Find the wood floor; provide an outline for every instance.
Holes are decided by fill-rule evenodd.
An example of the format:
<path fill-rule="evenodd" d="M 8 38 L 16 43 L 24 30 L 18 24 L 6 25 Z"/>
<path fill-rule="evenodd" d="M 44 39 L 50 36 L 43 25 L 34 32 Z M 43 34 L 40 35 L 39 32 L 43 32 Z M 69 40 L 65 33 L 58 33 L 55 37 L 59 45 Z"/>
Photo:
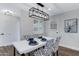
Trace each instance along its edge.
<path fill-rule="evenodd" d="M 73 50 L 65 47 L 59 46 L 59 50 L 58 48 L 59 54 L 58 52 L 59 56 L 79 56 L 79 51 Z"/>
<path fill-rule="evenodd" d="M 73 50 L 65 47 L 59 46 L 58 53 L 59 56 L 79 56 L 79 51 Z M 0 47 L 0 56 L 13 56 L 14 55 L 13 51 L 14 52 L 13 48 L 14 49 L 11 45 L 10 47 Z M 16 54 L 16 56 L 21 56 L 18 54 Z M 26 56 L 28 56 L 27 53 Z"/>

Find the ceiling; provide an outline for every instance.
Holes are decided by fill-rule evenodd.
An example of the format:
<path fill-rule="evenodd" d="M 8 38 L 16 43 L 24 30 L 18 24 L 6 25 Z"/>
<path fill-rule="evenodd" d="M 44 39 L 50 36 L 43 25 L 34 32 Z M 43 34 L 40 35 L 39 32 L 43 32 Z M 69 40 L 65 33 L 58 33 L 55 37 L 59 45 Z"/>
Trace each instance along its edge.
<path fill-rule="evenodd" d="M 51 3 L 49 4 L 43 4 L 49 9 L 50 8 L 52 10 L 48 10 L 49 14 L 51 15 L 55 15 L 59 14 L 70 11 L 79 9 L 79 3 Z"/>
<path fill-rule="evenodd" d="M 57 6 L 60 10 L 60 13 L 62 13 L 70 11 L 79 9 L 79 3 L 57 3 L 53 5 Z"/>
<path fill-rule="evenodd" d="M 79 9 L 79 3 L 41 3 L 44 4 L 45 8 L 44 6 L 43 8 L 39 6 L 35 3 L 0 3 L 0 10 L 3 9 L 10 9 L 14 11 L 19 13 L 19 9 L 20 10 L 28 11 L 31 7 L 35 7 L 40 9 L 44 11 L 50 15 L 55 15 L 59 14 L 70 11 L 74 10 Z"/>

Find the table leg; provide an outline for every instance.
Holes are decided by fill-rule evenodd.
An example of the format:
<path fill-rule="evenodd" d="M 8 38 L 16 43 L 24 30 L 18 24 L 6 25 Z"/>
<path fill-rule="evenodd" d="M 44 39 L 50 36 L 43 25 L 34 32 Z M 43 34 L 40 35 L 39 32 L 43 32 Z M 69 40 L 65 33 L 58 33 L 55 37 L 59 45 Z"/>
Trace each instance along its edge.
<path fill-rule="evenodd" d="M 14 56 L 16 55 L 15 52 L 16 54 L 15 50 L 15 46 L 14 49 Z"/>

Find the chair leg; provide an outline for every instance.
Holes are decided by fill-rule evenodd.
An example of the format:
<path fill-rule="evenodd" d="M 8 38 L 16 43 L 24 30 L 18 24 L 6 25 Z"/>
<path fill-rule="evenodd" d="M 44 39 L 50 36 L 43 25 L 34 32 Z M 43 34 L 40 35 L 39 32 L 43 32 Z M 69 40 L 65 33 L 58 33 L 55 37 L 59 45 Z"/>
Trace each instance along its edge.
<path fill-rule="evenodd" d="M 55 53 L 53 51 L 53 56 L 55 56 Z"/>
<path fill-rule="evenodd" d="M 58 51 L 57 49 L 56 55 L 58 56 Z"/>

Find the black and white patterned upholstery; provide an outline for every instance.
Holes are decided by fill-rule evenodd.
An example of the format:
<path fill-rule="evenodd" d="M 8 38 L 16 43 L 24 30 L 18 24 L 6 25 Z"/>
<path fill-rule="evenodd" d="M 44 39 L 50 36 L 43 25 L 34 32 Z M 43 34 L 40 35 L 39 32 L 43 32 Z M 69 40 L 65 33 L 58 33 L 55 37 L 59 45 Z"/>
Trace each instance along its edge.
<path fill-rule="evenodd" d="M 53 48 L 53 52 L 56 53 L 58 49 L 59 44 L 61 37 L 57 37 L 54 43 Z"/>
<path fill-rule="evenodd" d="M 33 55 L 38 56 L 52 56 L 53 48 L 54 42 L 53 38 L 52 40 L 48 40 L 45 46 L 45 48 L 41 48 L 33 53 L 35 54 Z"/>
<path fill-rule="evenodd" d="M 33 55 L 38 56 L 52 56 L 54 52 L 55 54 L 58 50 L 59 44 L 61 37 L 60 36 L 58 37 L 54 40 L 52 39 L 53 40 L 48 40 L 45 46 L 45 48 L 41 48 L 33 53 L 35 54 Z"/>

